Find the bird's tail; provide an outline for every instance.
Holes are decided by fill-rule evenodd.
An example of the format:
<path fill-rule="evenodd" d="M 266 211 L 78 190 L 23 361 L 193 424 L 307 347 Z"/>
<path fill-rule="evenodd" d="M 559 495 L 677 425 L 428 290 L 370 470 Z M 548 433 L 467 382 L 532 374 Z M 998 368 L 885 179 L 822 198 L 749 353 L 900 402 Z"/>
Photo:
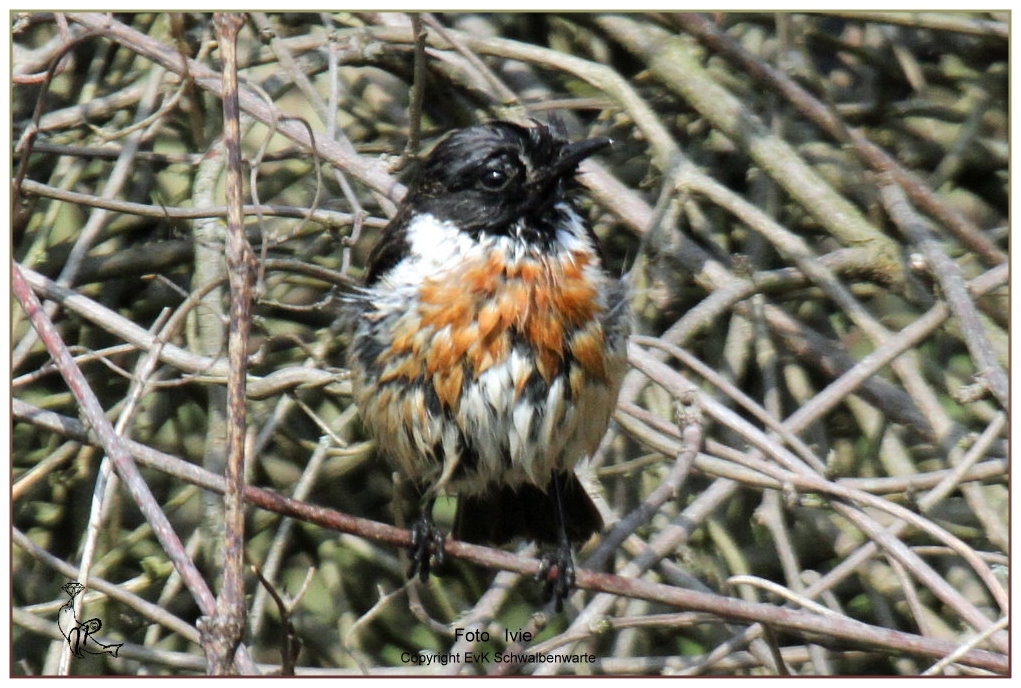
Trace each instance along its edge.
<path fill-rule="evenodd" d="M 552 481 L 544 489 L 527 484 L 512 487 L 498 486 L 480 495 L 459 496 L 453 531 L 453 538 L 479 544 L 503 545 L 518 537 L 542 543 L 559 544 L 557 495 Z M 583 542 L 603 527 L 601 515 L 573 472 L 562 472 L 554 478 L 560 485 L 560 494 L 567 535 L 571 542 Z"/>

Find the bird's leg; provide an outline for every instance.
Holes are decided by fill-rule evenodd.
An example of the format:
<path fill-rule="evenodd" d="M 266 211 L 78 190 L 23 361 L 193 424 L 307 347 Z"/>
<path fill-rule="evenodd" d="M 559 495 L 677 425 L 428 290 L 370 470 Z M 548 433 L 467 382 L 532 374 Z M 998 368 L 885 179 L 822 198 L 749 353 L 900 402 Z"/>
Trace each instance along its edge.
<path fill-rule="evenodd" d="M 553 475 L 552 484 L 556 506 L 556 516 L 558 536 L 558 544 L 554 550 L 548 551 L 541 556 L 539 569 L 535 579 L 544 581 L 543 592 L 547 600 L 554 599 L 556 613 L 562 612 L 564 602 L 575 582 L 575 570 L 571 545 L 567 534 L 560 477 L 557 473 Z"/>
<path fill-rule="evenodd" d="M 422 582 L 427 582 L 431 569 L 431 560 L 434 556 L 437 564 L 442 564 L 444 560 L 444 551 L 445 535 L 434 523 L 432 513 L 436 497 L 432 496 L 425 500 L 420 518 L 415 522 L 411 529 L 411 561 L 408 571 L 408 577 L 413 578 L 417 573 Z"/>

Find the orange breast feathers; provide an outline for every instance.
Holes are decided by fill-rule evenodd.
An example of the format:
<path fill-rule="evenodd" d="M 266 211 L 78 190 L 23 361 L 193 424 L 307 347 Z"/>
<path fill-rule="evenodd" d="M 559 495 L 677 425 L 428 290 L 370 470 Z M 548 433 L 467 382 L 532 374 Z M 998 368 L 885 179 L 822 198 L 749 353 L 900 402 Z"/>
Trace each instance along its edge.
<path fill-rule="evenodd" d="M 597 288 L 583 270 L 593 258 L 584 252 L 575 251 L 563 257 L 526 258 L 508 263 L 502 251 L 494 251 L 487 257 L 425 281 L 420 288 L 417 314 L 401 319 L 395 328 L 393 344 L 385 356 L 392 361 L 382 379 L 431 379 L 442 404 L 456 409 L 462 385 L 467 376 L 477 378 L 492 366 L 502 364 L 510 354 L 513 341 L 529 344 L 535 369 L 548 383 L 563 370 L 568 355 L 576 360 L 585 376 L 605 383 L 607 378 L 603 329 L 597 315 L 603 310 Z M 522 389 L 527 378 L 516 382 Z"/>

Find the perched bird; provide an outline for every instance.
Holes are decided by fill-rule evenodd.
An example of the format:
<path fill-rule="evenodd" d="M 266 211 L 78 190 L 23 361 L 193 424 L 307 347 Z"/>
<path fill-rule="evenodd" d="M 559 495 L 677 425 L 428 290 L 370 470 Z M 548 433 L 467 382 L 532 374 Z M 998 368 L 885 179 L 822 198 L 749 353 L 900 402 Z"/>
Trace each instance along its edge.
<path fill-rule="evenodd" d="M 431 510 L 438 491 L 458 496 L 453 537 L 482 544 L 505 544 L 518 536 L 554 546 L 543 556 L 541 574 L 559 609 L 575 578 L 571 542 L 583 542 L 602 528 L 602 518 L 572 470 L 577 462 L 594 451 L 606 430 L 625 369 L 625 349 L 630 320 L 625 285 L 607 270 L 595 235 L 573 202 L 580 187 L 575 178 L 579 162 L 611 143 L 604 138 L 571 143 L 543 124 L 529 127 L 498 121 L 455 131 L 438 144 L 422 164 L 398 212 L 382 234 L 369 259 L 363 287 L 351 298 L 352 334 L 349 361 L 358 408 L 382 455 L 420 491 L 422 512 L 413 529 L 411 576 L 429 577 L 431 555 L 443 557 L 443 535 L 433 524 Z"/>

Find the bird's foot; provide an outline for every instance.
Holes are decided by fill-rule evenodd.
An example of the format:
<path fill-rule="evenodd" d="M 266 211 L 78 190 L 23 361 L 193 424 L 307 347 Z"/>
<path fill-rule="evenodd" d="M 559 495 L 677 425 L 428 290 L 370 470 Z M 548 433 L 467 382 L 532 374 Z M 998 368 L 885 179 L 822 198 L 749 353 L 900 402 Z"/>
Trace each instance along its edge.
<path fill-rule="evenodd" d="M 414 524 L 411 530 L 411 561 L 408 571 L 408 577 L 413 578 L 417 573 L 422 582 L 427 582 L 431 569 L 433 557 L 437 565 L 442 564 L 445 557 L 445 533 L 436 527 L 431 518 L 423 517 Z"/>
<path fill-rule="evenodd" d="M 575 569 L 572 552 L 569 544 L 562 544 L 554 550 L 546 552 L 541 556 L 539 569 L 535 576 L 536 580 L 543 581 L 543 593 L 546 600 L 553 599 L 557 614 L 562 611 L 564 602 L 575 583 Z"/>

